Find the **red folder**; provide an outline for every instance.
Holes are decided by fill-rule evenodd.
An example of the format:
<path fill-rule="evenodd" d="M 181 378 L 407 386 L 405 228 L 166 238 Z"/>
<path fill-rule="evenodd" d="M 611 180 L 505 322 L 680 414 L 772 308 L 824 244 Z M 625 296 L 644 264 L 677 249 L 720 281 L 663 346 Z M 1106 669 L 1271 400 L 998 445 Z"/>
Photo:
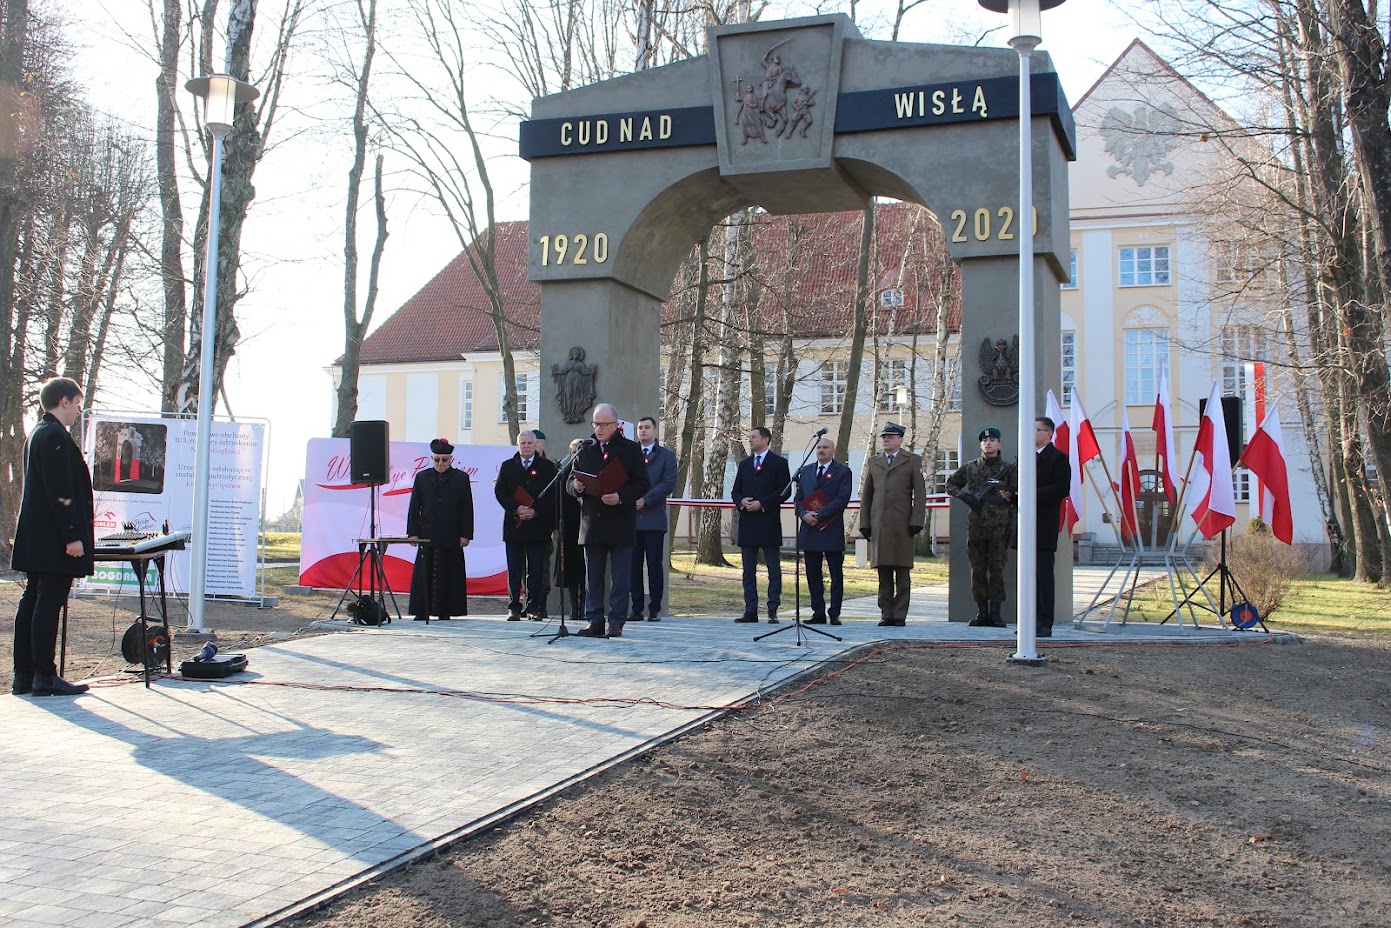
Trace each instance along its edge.
<path fill-rule="evenodd" d="M 597 497 L 616 492 L 628 483 L 629 477 L 625 469 L 617 458 L 612 458 L 596 475 L 576 469 L 573 473 L 573 477 L 582 484 L 586 495 Z"/>
<path fill-rule="evenodd" d="M 829 503 L 829 499 L 822 490 L 819 489 L 812 494 L 802 499 L 800 503 L 801 507 L 806 511 L 816 513 Z M 834 519 L 824 522 L 819 521 L 816 527 L 818 530 L 824 530 Z"/>
<path fill-rule="evenodd" d="M 513 499 L 519 506 L 534 507 L 534 498 L 523 486 L 519 486 L 514 490 Z M 514 513 L 514 517 L 519 524 L 525 520 Z"/>

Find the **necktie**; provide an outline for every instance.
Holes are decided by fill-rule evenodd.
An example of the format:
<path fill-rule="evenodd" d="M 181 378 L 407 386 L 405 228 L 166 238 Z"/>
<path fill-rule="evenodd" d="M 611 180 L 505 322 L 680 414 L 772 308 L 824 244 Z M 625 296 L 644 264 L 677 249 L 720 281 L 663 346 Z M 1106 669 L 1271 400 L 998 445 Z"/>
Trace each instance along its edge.
<path fill-rule="evenodd" d="M 755 467 L 756 471 L 761 469 L 762 455 L 760 454 L 755 456 Z"/>
<path fill-rule="evenodd" d="M 531 459 L 527 459 L 523 461 L 523 465 L 524 469 L 529 469 L 531 466 Z"/>
<path fill-rule="evenodd" d="M 651 448 L 644 448 L 643 451 L 645 460 L 645 464 L 646 463 L 650 464 Z"/>
<path fill-rule="evenodd" d="M 823 479 L 826 466 L 822 465 L 818 466 L 817 473 L 817 480 Z"/>
<path fill-rule="evenodd" d="M 894 454 L 890 454 L 886 456 L 886 467 L 891 467 L 894 459 Z"/>

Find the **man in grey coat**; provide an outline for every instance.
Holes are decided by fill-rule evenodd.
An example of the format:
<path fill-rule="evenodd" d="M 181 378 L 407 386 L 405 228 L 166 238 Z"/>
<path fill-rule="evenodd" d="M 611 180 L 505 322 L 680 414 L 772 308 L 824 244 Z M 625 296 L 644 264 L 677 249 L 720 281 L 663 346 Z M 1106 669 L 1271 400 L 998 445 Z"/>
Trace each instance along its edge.
<path fill-rule="evenodd" d="M 649 580 L 646 585 L 647 604 L 646 621 L 659 622 L 665 591 L 666 566 L 663 561 L 665 540 L 668 529 L 667 499 L 675 487 L 678 465 L 675 452 L 657 443 L 657 422 L 653 416 L 644 416 L 636 422 L 638 440 L 651 486 L 650 490 L 636 501 L 637 527 L 631 578 L 632 604 L 631 621 L 644 621 L 644 566 Z"/>
<path fill-rule="evenodd" d="M 903 449 L 904 426 L 890 422 L 881 431 L 882 454 L 872 456 L 866 464 L 861 500 L 860 533 L 868 542 L 870 562 L 878 571 L 878 603 L 881 613 L 880 626 L 905 626 L 911 598 L 911 571 L 914 561 L 914 537 L 921 532 L 925 524 L 926 494 L 921 457 Z"/>

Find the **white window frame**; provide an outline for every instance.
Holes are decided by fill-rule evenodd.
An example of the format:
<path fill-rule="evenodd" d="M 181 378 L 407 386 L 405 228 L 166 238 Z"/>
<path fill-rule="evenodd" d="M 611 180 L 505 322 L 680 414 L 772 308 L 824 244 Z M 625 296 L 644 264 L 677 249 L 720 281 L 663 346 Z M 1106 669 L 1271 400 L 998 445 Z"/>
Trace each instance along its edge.
<path fill-rule="evenodd" d="M 1118 249 L 1118 286 L 1123 288 L 1130 287 L 1167 286 L 1172 283 L 1172 274 L 1171 251 L 1169 246 L 1125 246 Z"/>
<path fill-rule="evenodd" d="M 840 414 L 844 408 L 848 387 L 848 361 L 827 359 L 821 362 L 819 369 L 819 383 L 820 387 L 819 408 L 821 414 L 826 415 Z"/>
<path fill-rule="evenodd" d="M 905 305 L 904 293 L 901 288 L 888 288 L 881 292 L 880 299 L 880 305 L 884 307 L 901 307 Z"/>
<path fill-rule="evenodd" d="M 462 377 L 459 382 L 459 431 L 464 433 L 471 432 L 473 427 L 473 377 Z"/>
<path fill-rule="evenodd" d="M 1060 342 L 1061 368 L 1061 382 L 1062 396 L 1060 401 L 1063 406 L 1070 407 L 1074 390 L 1076 386 L 1076 356 L 1077 334 L 1075 330 L 1061 331 Z"/>
<path fill-rule="evenodd" d="M 1065 290 L 1076 290 L 1078 287 L 1078 252 L 1076 249 L 1071 249 L 1069 263 L 1069 279 L 1061 283 L 1060 289 Z"/>
<path fill-rule="evenodd" d="M 776 416 L 777 400 L 777 385 L 778 377 L 776 364 L 764 362 L 764 417 Z"/>
<path fill-rule="evenodd" d="M 937 466 L 933 474 L 932 487 L 929 492 L 936 494 L 946 492 L 946 480 L 960 468 L 960 451 L 955 448 L 939 448 L 937 452 Z"/>
<path fill-rule="evenodd" d="M 1220 336 L 1222 395 L 1233 395 L 1246 399 L 1249 386 L 1246 377 L 1246 363 L 1268 360 L 1270 349 L 1270 333 L 1260 326 L 1248 324 L 1223 325 Z"/>
<path fill-rule="evenodd" d="M 516 382 L 518 422 L 522 423 L 530 421 L 529 409 L 530 401 L 530 388 L 533 372 L 527 371 L 514 371 Z M 498 403 L 498 423 L 507 423 L 505 409 L 505 382 L 503 374 L 499 374 L 498 383 L 499 388 Z"/>
<path fill-rule="evenodd" d="M 913 403 L 912 389 L 910 382 L 911 363 L 909 359 L 892 358 L 882 361 L 877 393 L 879 412 L 894 413 L 898 411 L 897 390 L 901 386 L 908 390 L 909 405 Z"/>
<path fill-rule="evenodd" d="M 1123 329 L 1123 355 L 1125 403 L 1129 405 L 1148 405 L 1153 403 L 1157 395 L 1160 373 L 1169 369 L 1169 340 L 1167 328 L 1141 328 Z"/>

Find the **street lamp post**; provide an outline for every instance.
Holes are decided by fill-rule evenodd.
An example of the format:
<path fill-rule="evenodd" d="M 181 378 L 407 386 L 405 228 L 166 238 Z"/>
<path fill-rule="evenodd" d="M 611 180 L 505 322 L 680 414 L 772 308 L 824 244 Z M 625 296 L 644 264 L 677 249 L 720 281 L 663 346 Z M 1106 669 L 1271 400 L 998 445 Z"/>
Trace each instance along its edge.
<path fill-rule="evenodd" d="M 1032 175 L 1031 59 L 1033 50 L 1041 43 L 1041 11 L 1059 6 L 1065 0 L 978 0 L 981 6 L 996 13 L 1009 13 L 1011 24 L 1010 45 L 1017 51 L 1020 60 L 1019 103 L 1019 320 L 1018 478 L 1017 609 L 1017 650 L 1009 660 L 1024 663 L 1041 663 L 1037 650 L 1036 625 L 1030 618 L 1036 611 L 1036 552 L 1037 548 L 1036 461 L 1033 444 L 1036 396 L 1035 381 L 1035 347 L 1034 214 Z"/>
<path fill-rule="evenodd" d="M 184 87 L 205 102 L 205 123 L 213 139 L 209 185 L 209 202 L 204 295 L 202 314 L 194 483 L 188 633 L 205 633 L 204 614 L 207 560 L 210 483 L 210 452 L 214 397 L 213 391 L 218 249 L 223 152 L 223 139 L 233 126 L 235 105 L 256 99 L 260 93 L 254 86 L 222 73 L 189 80 Z"/>

